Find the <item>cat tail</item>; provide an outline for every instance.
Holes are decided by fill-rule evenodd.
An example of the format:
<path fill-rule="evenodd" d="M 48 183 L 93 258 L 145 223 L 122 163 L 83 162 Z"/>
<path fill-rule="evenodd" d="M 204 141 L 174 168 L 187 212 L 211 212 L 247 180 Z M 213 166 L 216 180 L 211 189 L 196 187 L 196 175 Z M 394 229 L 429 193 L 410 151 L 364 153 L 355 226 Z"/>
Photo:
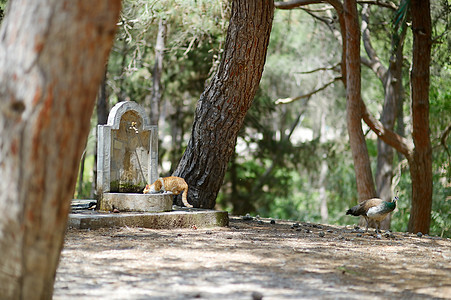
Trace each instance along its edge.
<path fill-rule="evenodd" d="M 194 207 L 192 205 L 188 203 L 187 198 L 188 191 L 188 187 L 186 187 L 183 192 L 182 196 L 182 200 L 183 204 L 187 207 L 190 208 Z"/>

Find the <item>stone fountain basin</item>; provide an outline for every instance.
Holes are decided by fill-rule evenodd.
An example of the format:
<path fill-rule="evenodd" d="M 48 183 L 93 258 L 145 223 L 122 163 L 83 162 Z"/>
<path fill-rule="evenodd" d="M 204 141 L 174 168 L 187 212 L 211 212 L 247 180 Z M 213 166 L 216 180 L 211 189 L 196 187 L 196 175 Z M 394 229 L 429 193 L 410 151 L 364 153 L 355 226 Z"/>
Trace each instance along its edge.
<path fill-rule="evenodd" d="M 164 193 L 154 194 L 119 193 L 104 193 L 99 209 L 102 211 L 113 211 L 113 209 L 117 209 L 121 212 L 164 212 L 172 210 L 173 200 L 173 194 L 169 192 Z"/>

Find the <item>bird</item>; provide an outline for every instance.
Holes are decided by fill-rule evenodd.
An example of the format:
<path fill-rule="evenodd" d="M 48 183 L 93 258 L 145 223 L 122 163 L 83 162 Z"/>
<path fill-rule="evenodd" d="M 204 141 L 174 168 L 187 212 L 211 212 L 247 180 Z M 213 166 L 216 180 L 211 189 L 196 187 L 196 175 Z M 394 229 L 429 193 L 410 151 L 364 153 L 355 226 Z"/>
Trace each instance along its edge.
<path fill-rule="evenodd" d="M 379 230 L 380 233 L 380 222 L 391 212 L 396 208 L 396 203 L 399 198 L 396 195 L 392 201 L 385 201 L 379 198 L 373 198 L 365 200 L 361 202 L 357 205 L 347 210 L 346 215 L 360 216 L 364 217 L 367 223 L 366 232 L 368 231 L 369 220 L 374 220 L 376 223 L 376 234 Z"/>

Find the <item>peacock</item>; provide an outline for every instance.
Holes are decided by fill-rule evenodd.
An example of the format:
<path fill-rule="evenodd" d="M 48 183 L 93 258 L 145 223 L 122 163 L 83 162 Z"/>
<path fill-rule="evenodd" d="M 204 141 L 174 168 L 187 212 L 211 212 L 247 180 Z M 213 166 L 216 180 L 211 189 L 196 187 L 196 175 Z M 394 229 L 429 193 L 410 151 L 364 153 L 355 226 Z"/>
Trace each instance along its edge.
<path fill-rule="evenodd" d="M 391 212 L 396 208 L 396 203 L 398 198 L 396 195 L 392 201 L 385 201 L 379 198 L 374 198 L 368 199 L 351 208 L 347 210 L 346 215 L 363 216 L 367 222 L 366 231 L 367 233 L 368 229 L 369 220 L 374 220 L 376 223 L 376 234 L 379 230 L 380 233 L 380 222 Z"/>

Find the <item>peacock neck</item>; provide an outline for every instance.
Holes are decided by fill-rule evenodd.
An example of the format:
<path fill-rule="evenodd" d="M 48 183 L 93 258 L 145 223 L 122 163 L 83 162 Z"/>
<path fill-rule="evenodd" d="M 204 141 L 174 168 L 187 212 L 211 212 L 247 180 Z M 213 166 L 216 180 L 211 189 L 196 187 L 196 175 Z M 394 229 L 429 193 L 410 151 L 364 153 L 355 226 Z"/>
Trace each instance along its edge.
<path fill-rule="evenodd" d="M 396 201 L 391 201 L 393 202 L 385 202 L 385 206 L 390 209 L 395 209 L 396 207 Z"/>

